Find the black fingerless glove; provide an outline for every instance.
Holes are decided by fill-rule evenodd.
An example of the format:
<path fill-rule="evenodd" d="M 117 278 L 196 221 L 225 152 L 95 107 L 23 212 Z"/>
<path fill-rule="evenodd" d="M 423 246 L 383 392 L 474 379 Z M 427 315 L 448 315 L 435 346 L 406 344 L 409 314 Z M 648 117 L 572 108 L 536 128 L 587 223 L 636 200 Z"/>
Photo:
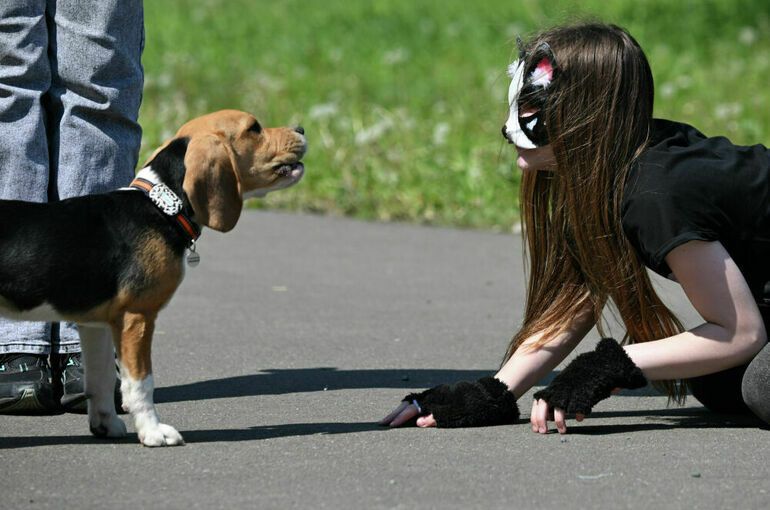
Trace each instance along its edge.
<path fill-rule="evenodd" d="M 403 400 L 407 402 L 416 404 L 421 416 L 432 414 L 438 427 L 451 428 L 489 426 L 514 423 L 520 417 L 515 397 L 501 381 L 492 377 L 484 377 L 475 382 L 463 381 L 450 385 L 440 385 L 420 393 L 413 393 L 406 396 Z"/>
<path fill-rule="evenodd" d="M 628 356 L 618 342 L 611 338 L 603 338 L 598 344 L 595 350 L 578 356 L 544 389 L 535 393 L 533 398 L 545 400 L 551 408 L 559 408 L 570 414 L 589 414 L 596 403 L 610 396 L 613 389 L 618 388 L 634 389 L 646 386 L 647 381 L 641 371 Z"/>

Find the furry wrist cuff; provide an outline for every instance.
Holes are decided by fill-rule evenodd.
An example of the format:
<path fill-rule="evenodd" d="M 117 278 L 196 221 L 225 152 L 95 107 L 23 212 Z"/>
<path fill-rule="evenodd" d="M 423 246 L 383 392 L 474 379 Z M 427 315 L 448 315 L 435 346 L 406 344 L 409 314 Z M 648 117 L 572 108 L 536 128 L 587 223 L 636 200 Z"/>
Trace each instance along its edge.
<path fill-rule="evenodd" d="M 438 427 L 449 428 L 488 426 L 514 423 L 519 418 L 519 412 L 514 395 L 510 392 L 505 384 L 492 377 L 484 377 L 475 382 L 463 381 L 450 385 L 440 385 L 420 393 L 411 393 L 402 400 L 417 404 L 421 416 L 432 414 Z"/>
<path fill-rule="evenodd" d="M 646 386 L 647 382 L 641 371 L 628 356 L 620 345 L 613 338 L 606 338 L 601 340 L 594 351 L 585 353 L 578 356 L 544 389 L 534 394 L 534 399 L 543 399 L 553 408 L 559 408 L 570 414 L 589 414 L 596 403 L 610 396 L 613 389 L 618 388 L 634 389 Z"/>

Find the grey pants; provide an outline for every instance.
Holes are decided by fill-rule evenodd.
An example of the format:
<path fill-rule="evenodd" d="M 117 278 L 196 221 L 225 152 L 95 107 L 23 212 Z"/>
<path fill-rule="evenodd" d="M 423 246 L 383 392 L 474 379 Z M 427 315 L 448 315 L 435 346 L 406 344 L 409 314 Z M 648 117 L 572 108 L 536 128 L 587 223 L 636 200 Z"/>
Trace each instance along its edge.
<path fill-rule="evenodd" d="M 715 412 L 741 414 L 751 412 L 766 423 L 770 424 L 770 344 L 769 342 L 749 364 L 712 374 L 688 380 L 693 396 L 706 407 Z"/>
<path fill-rule="evenodd" d="M 143 84 L 141 57 L 144 41 L 143 9 L 142 0 L 1 0 L 0 5 L 0 198 L 42 202 L 107 191 L 126 185 L 134 177 L 142 131 L 137 122 Z M 48 353 L 52 351 L 61 353 L 80 351 L 75 325 L 14 322 L 0 318 L 0 352 Z"/>

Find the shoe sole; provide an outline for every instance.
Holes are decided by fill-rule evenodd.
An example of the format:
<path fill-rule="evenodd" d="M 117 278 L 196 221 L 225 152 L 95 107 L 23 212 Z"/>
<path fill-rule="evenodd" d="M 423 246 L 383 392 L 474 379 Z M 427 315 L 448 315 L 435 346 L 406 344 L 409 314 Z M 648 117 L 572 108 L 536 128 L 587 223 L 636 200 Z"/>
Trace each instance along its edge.
<path fill-rule="evenodd" d="M 49 413 L 57 411 L 47 406 L 38 398 L 37 392 L 32 388 L 27 388 L 22 390 L 21 396 L 16 398 L 0 400 L 0 414 L 38 414 Z"/>
<path fill-rule="evenodd" d="M 70 413 L 83 414 L 87 413 L 88 399 L 86 395 L 81 393 L 81 394 L 63 396 L 61 399 L 61 404 L 64 411 Z"/>
<path fill-rule="evenodd" d="M 88 398 L 84 393 L 74 394 L 75 395 L 69 394 L 61 397 L 60 402 L 64 411 L 69 413 L 80 414 L 86 414 L 88 410 Z M 122 408 L 122 400 L 118 386 L 115 393 L 115 405 L 117 414 L 127 414 Z"/>

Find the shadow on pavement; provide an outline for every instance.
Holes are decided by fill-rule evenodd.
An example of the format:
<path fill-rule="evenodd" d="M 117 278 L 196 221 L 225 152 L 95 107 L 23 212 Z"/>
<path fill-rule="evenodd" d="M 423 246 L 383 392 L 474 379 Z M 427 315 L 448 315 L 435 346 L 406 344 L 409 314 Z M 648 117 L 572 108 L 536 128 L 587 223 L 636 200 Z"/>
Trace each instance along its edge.
<path fill-rule="evenodd" d="M 390 429 L 371 422 L 363 422 L 349 423 L 340 422 L 336 423 L 312 423 L 284 424 L 265 426 L 257 426 L 244 429 L 220 429 L 180 431 L 186 443 L 228 442 L 261 440 L 288 437 L 316 435 L 331 435 L 373 431 L 385 431 Z M 136 433 L 131 433 L 122 439 L 101 439 L 93 436 L 73 435 L 0 437 L 0 450 L 61 445 L 96 445 L 125 444 L 138 445 Z"/>
<path fill-rule="evenodd" d="M 117 444 L 138 444 L 136 434 L 129 434 L 128 436 L 118 439 L 103 439 L 90 435 L 68 435 L 46 436 L 20 436 L 0 437 L 0 450 L 35 447 L 66 445 L 97 445 L 101 446 Z"/>
<path fill-rule="evenodd" d="M 329 367 L 295 369 L 267 369 L 256 374 L 201 381 L 183 385 L 155 388 L 155 402 L 161 403 L 263 395 L 274 395 L 332 390 L 383 388 L 401 388 L 407 390 L 426 388 L 440 384 L 465 380 L 473 380 L 494 373 L 494 369 L 484 370 L 416 369 L 374 369 L 340 370 Z"/>
<path fill-rule="evenodd" d="M 768 426 L 755 418 L 745 415 L 718 415 L 701 408 L 659 409 L 632 411 L 596 412 L 591 414 L 586 423 L 569 427 L 568 435 L 600 435 L 623 434 L 645 431 L 679 429 L 758 428 L 770 430 Z M 392 430 L 373 422 L 335 422 L 331 423 L 300 423 L 250 427 L 243 429 L 180 430 L 187 443 L 199 443 L 253 441 L 300 436 L 345 434 L 365 432 L 378 432 Z M 80 445 L 137 444 L 136 434 L 130 434 L 126 437 L 118 440 L 106 440 L 88 436 L 30 436 L 0 437 L 0 450 L 60 445 Z M 642 421 L 635 423 L 588 425 L 591 419 L 604 418 L 628 418 L 637 416 Z M 524 415 L 518 425 L 527 425 L 528 417 Z"/>
<path fill-rule="evenodd" d="M 289 437 L 316 435 L 331 435 L 378 431 L 387 431 L 389 427 L 384 427 L 372 422 L 360 422 L 348 423 L 341 422 L 337 423 L 311 423 L 285 424 L 266 426 L 257 426 L 244 429 L 202 430 L 196 430 L 180 431 L 187 443 L 227 442 L 261 440 Z"/>
<path fill-rule="evenodd" d="M 495 369 L 483 370 L 420 369 L 372 369 L 340 370 L 330 367 L 295 369 L 268 369 L 255 374 L 208 380 L 181 385 L 156 388 L 154 395 L 156 403 L 162 403 L 238 397 L 352 389 L 395 388 L 411 391 L 464 380 L 475 380 L 494 373 Z M 618 396 L 657 396 L 661 394 L 649 386 L 640 390 L 628 391 L 624 390 Z M 553 371 L 537 385 L 546 385 L 560 372 Z"/>
<path fill-rule="evenodd" d="M 605 435 L 657 430 L 682 429 L 746 428 L 767 428 L 767 426 L 755 417 L 750 415 L 740 415 L 718 414 L 711 412 L 704 408 L 689 408 L 685 409 L 671 409 L 624 411 L 595 412 L 590 415 L 583 424 L 578 425 L 568 428 L 568 434 L 591 435 Z M 590 425 L 590 420 L 600 418 L 627 418 L 630 417 L 638 417 L 642 420 L 638 423 L 634 423 Z"/>

